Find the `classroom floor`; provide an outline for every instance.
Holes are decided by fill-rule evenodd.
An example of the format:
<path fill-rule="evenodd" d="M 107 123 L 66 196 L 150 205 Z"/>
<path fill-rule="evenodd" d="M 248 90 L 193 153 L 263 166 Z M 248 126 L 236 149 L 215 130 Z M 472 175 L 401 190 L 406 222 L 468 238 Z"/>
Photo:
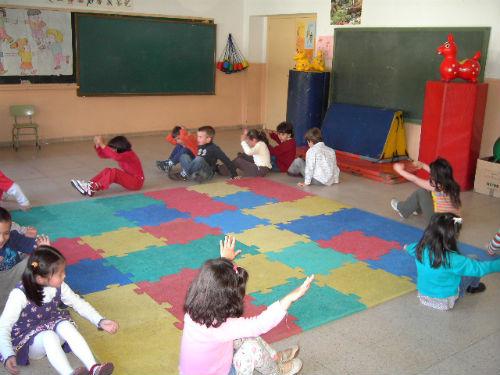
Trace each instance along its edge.
<path fill-rule="evenodd" d="M 360 374 L 464 374 L 499 375 L 500 371 L 500 275 L 489 275 L 484 279 L 488 289 L 480 295 L 470 295 L 459 301 L 452 312 L 434 311 L 419 304 L 415 292 L 274 344 L 279 349 L 295 343 L 301 346 L 300 357 L 304 362 L 302 375 Z M 21 185 L 34 206 L 83 199 L 68 183 L 71 178 L 90 178 L 106 165 L 114 163 L 99 159 L 92 150 L 92 141 L 45 144 L 39 153 L 27 145 L 16 152 L 9 148 L 0 148 L 0 169 Z M 387 185 L 343 173 L 340 184 L 333 187 L 308 187 L 308 191 L 393 219 L 399 219 L 389 206 L 391 197 L 403 199 L 414 190 L 413 184 Z M 500 224 L 500 200 L 471 192 L 462 193 L 464 226 L 459 240 L 483 248 Z M 159 136 L 131 137 L 134 149 L 142 159 L 146 178 L 144 191 L 185 185 L 186 183 L 172 181 L 155 168 L 155 160 L 167 157 L 172 147 Z M 216 141 L 232 158 L 239 150 L 239 130 L 224 130 L 216 134 Z M 22 374 L 44 375 L 53 374 L 46 360 L 40 360 L 21 370 Z M 291 185 L 300 180 L 281 174 L 273 174 L 270 178 Z M 99 196 L 128 194 L 117 186 Z M 420 217 L 412 217 L 406 222 L 417 227 L 423 227 L 424 223 Z M 71 354 L 71 363 L 79 363 Z M 6 208 L 16 207 L 7 203 Z"/>

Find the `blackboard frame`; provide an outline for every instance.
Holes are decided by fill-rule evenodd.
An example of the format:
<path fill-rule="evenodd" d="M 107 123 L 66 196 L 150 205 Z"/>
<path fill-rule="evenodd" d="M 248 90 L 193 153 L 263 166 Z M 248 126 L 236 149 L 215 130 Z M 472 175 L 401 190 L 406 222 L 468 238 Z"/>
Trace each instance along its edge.
<path fill-rule="evenodd" d="M 75 17 L 73 13 L 71 13 L 72 46 L 73 58 L 73 75 L 35 75 L 13 76 L 0 76 L 0 84 L 18 85 L 19 84 L 53 84 L 76 83 L 76 56 L 75 52 L 76 50 L 75 45 L 76 41 L 75 28 Z"/>
<path fill-rule="evenodd" d="M 442 59 L 436 52 L 437 47 L 446 41 L 446 37 L 450 32 L 455 34 L 458 47 L 458 59 L 471 58 L 475 50 L 481 50 L 482 55 L 480 61 L 482 67 L 479 82 L 483 81 L 488 52 L 488 45 L 492 27 L 454 27 L 348 27 L 336 28 L 334 34 L 334 56 L 332 69 L 330 102 L 335 102 L 403 110 L 405 114 L 405 120 L 417 123 L 421 122 L 422 117 L 425 82 L 429 80 L 439 80 L 439 65 Z M 367 43 L 366 36 L 371 36 L 372 31 L 375 39 L 376 33 L 400 33 L 402 38 L 409 38 L 403 33 L 413 33 L 415 37 L 421 33 L 428 33 L 430 39 L 435 38 L 432 33 L 440 35 L 440 39 L 434 41 L 429 45 L 425 45 L 427 56 L 419 55 L 415 56 L 416 64 L 427 64 L 422 66 L 415 65 L 415 69 L 426 69 L 428 76 L 421 82 L 410 83 L 404 82 L 409 87 L 408 96 L 402 99 L 395 94 L 401 86 L 394 86 L 394 92 L 384 92 L 383 88 L 390 87 L 390 84 L 380 83 L 375 75 L 378 71 L 373 70 L 373 75 L 361 70 L 366 69 L 366 65 L 371 63 L 370 57 L 365 57 L 360 63 L 359 54 L 357 59 L 355 55 L 360 49 L 357 43 L 346 45 L 348 39 L 351 43 L 356 35 L 365 36 L 358 44 Z M 471 32 L 479 34 L 474 37 L 479 40 L 482 46 L 473 51 L 465 51 L 457 35 Z M 396 104 L 399 102 L 408 102 L 411 97 L 411 93 L 413 97 L 414 107 L 404 108 Z M 390 58 L 393 56 L 381 55 L 380 61 L 388 61 L 387 65 L 381 68 L 393 68 Z M 356 81 L 356 77 L 368 78 L 364 87 Z M 399 45 L 393 48 L 412 48 L 412 46 Z M 378 94 L 368 97 L 369 92 Z M 356 73 L 355 69 L 360 69 L 360 74 Z M 370 56 L 374 52 L 365 52 Z M 397 77 L 400 81 L 406 77 Z M 455 82 L 464 82 L 459 79 Z M 350 81 L 346 81 L 349 75 Z M 405 69 L 410 66 L 406 64 Z M 347 60 L 350 56 L 352 60 Z"/>
<path fill-rule="evenodd" d="M 76 72 L 77 96 L 82 97 L 111 97 L 115 96 L 119 97 L 142 96 L 162 96 L 195 95 L 215 95 L 216 77 L 216 71 L 215 67 L 216 59 L 216 33 L 217 35 L 216 25 L 213 20 L 205 19 L 173 18 L 157 16 L 135 15 L 110 14 L 100 13 L 95 13 L 75 12 L 75 29 L 76 59 Z M 145 19 L 160 22 L 202 25 L 214 28 L 213 33 L 214 41 L 213 39 L 214 46 L 213 57 L 214 61 L 213 78 L 213 90 L 205 92 L 121 92 L 86 92 L 81 89 L 80 82 L 80 47 L 78 42 L 79 32 L 79 17 L 88 16 L 100 18 L 117 19 Z"/>

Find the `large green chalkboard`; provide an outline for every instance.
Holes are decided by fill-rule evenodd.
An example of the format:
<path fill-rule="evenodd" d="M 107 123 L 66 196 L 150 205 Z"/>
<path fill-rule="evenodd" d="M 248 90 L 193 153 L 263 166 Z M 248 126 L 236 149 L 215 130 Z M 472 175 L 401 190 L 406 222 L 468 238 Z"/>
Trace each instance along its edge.
<path fill-rule="evenodd" d="M 215 94 L 215 56 L 216 28 L 213 23 L 195 21 L 191 22 L 161 18 L 80 14 L 76 14 L 77 74 L 78 96 L 101 95 L 146 95 Z"/>
<path fill-rule="evenodd" d="M 471 58 L 478 49 L 482 54 L 480 61 L 482 68 L 480 79 L 482 82 L 484 75 L 484 70 L 490 33 L 490 28 L 486 27 L 468 28 L 458 27 L 438 28 L 354 28 L 336 28 L 334 34 L 334 62 L 333 66 L 331 100 L 335 102 L 398 109 L 403 110 L 405 118 L 419 122 L 422 116 L 426 80 L 440 80 L 439 69 L 442 57 L 436 53 L 437 47 L 446 41 L 448 33 L 453 33 L 458 47 L 458 59 Z"/>

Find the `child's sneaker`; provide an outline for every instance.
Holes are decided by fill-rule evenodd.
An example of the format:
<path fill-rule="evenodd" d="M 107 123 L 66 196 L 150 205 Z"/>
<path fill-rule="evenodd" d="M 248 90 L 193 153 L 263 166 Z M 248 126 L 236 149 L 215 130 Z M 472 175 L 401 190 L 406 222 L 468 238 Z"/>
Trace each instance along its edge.
<path fill-rule="evenodd" d="M 284 375 L 292 375 L 296 374 L 301 370 L 302 366 L 302 362 L 299 358 L 295 358 L 285 363 L 278 363 L 279 374 Z"/>
<path fill-rule="evenodd" d="M 472 294 L 484 292 L 486 290 L 486 286 L 484 283 L 480 282 L 476 287 L 468 286 L 466 290 L 468 294 L 469 293 Z"/>
<path fill-rule="evenodd" d="M 94 194 L 97 190 L 94 185 L 94 182 L 90 181 L 87 182 L 82 180 L 71 180 L 71 183 L 74 188 L 79 191 L 82 195 L 93 196 Z"/>
<path fill-rule="evenodd" d="M 96 364 L 92 366 L 89 372 L 89 375 L 108 375 L 112 374 L 114 369 L 114 365 L 111 363 L 106 363 L 102 364 Z"/>
<path fill-rule="evenodd" d="M 399 211 L 398 207 L 399 201 L 395 199 L 391 199 L 391 201 L 390 203 L 393 210 L 397 212 L 401 218 L 405 218 L 404 217 L 400 211 Z"/>
<path fill-rule="evenodd" d="M 277 358 L 278 362 L 283 363 L 287 362 L 295 358 L 299 350 L 299 345 L 295 345 L 293 346 L 277 353 Z"/>
<path fill-rule="evenodd" d="M 173 170 L 169 170 L 168 173 L 168 177 L 173 180 L 176 181 L 186 181 L 188 180 L 187 176 L 183 171 L 179 172 L 174 172 Z"/>

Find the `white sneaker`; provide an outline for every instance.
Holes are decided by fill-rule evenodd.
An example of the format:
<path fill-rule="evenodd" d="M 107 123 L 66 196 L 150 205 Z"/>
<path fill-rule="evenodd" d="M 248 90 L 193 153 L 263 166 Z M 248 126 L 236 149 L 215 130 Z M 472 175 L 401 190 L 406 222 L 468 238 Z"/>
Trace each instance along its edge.
<path fill-rule="evenodd" d="M 96 191 L 96 190 L 93 186 L 94 183 L 92 181 L 76 180 L 71 180 L 71 183 L 74 188 L 79 191 L 82 195 L 93 196 Z"/>
<path fill-rule="evenodd" d="M 400 217 L 404 218 L 404 217 L 401 213 L 398 208 L 399 201 L 395 199 L 391 199 L 391 203 L 390 201 L 391 206 L 395 212 L 396 211 L 399 215 Z"/>
<path fill-rule="evenodd" d="M 303 364 L 301 360 L 297 358 L 296 358 L 284 363 L 278 363 L 279 373 L 279 374 L 284 375 L 293 375 L 298 373 L 301 369 Z"/>

